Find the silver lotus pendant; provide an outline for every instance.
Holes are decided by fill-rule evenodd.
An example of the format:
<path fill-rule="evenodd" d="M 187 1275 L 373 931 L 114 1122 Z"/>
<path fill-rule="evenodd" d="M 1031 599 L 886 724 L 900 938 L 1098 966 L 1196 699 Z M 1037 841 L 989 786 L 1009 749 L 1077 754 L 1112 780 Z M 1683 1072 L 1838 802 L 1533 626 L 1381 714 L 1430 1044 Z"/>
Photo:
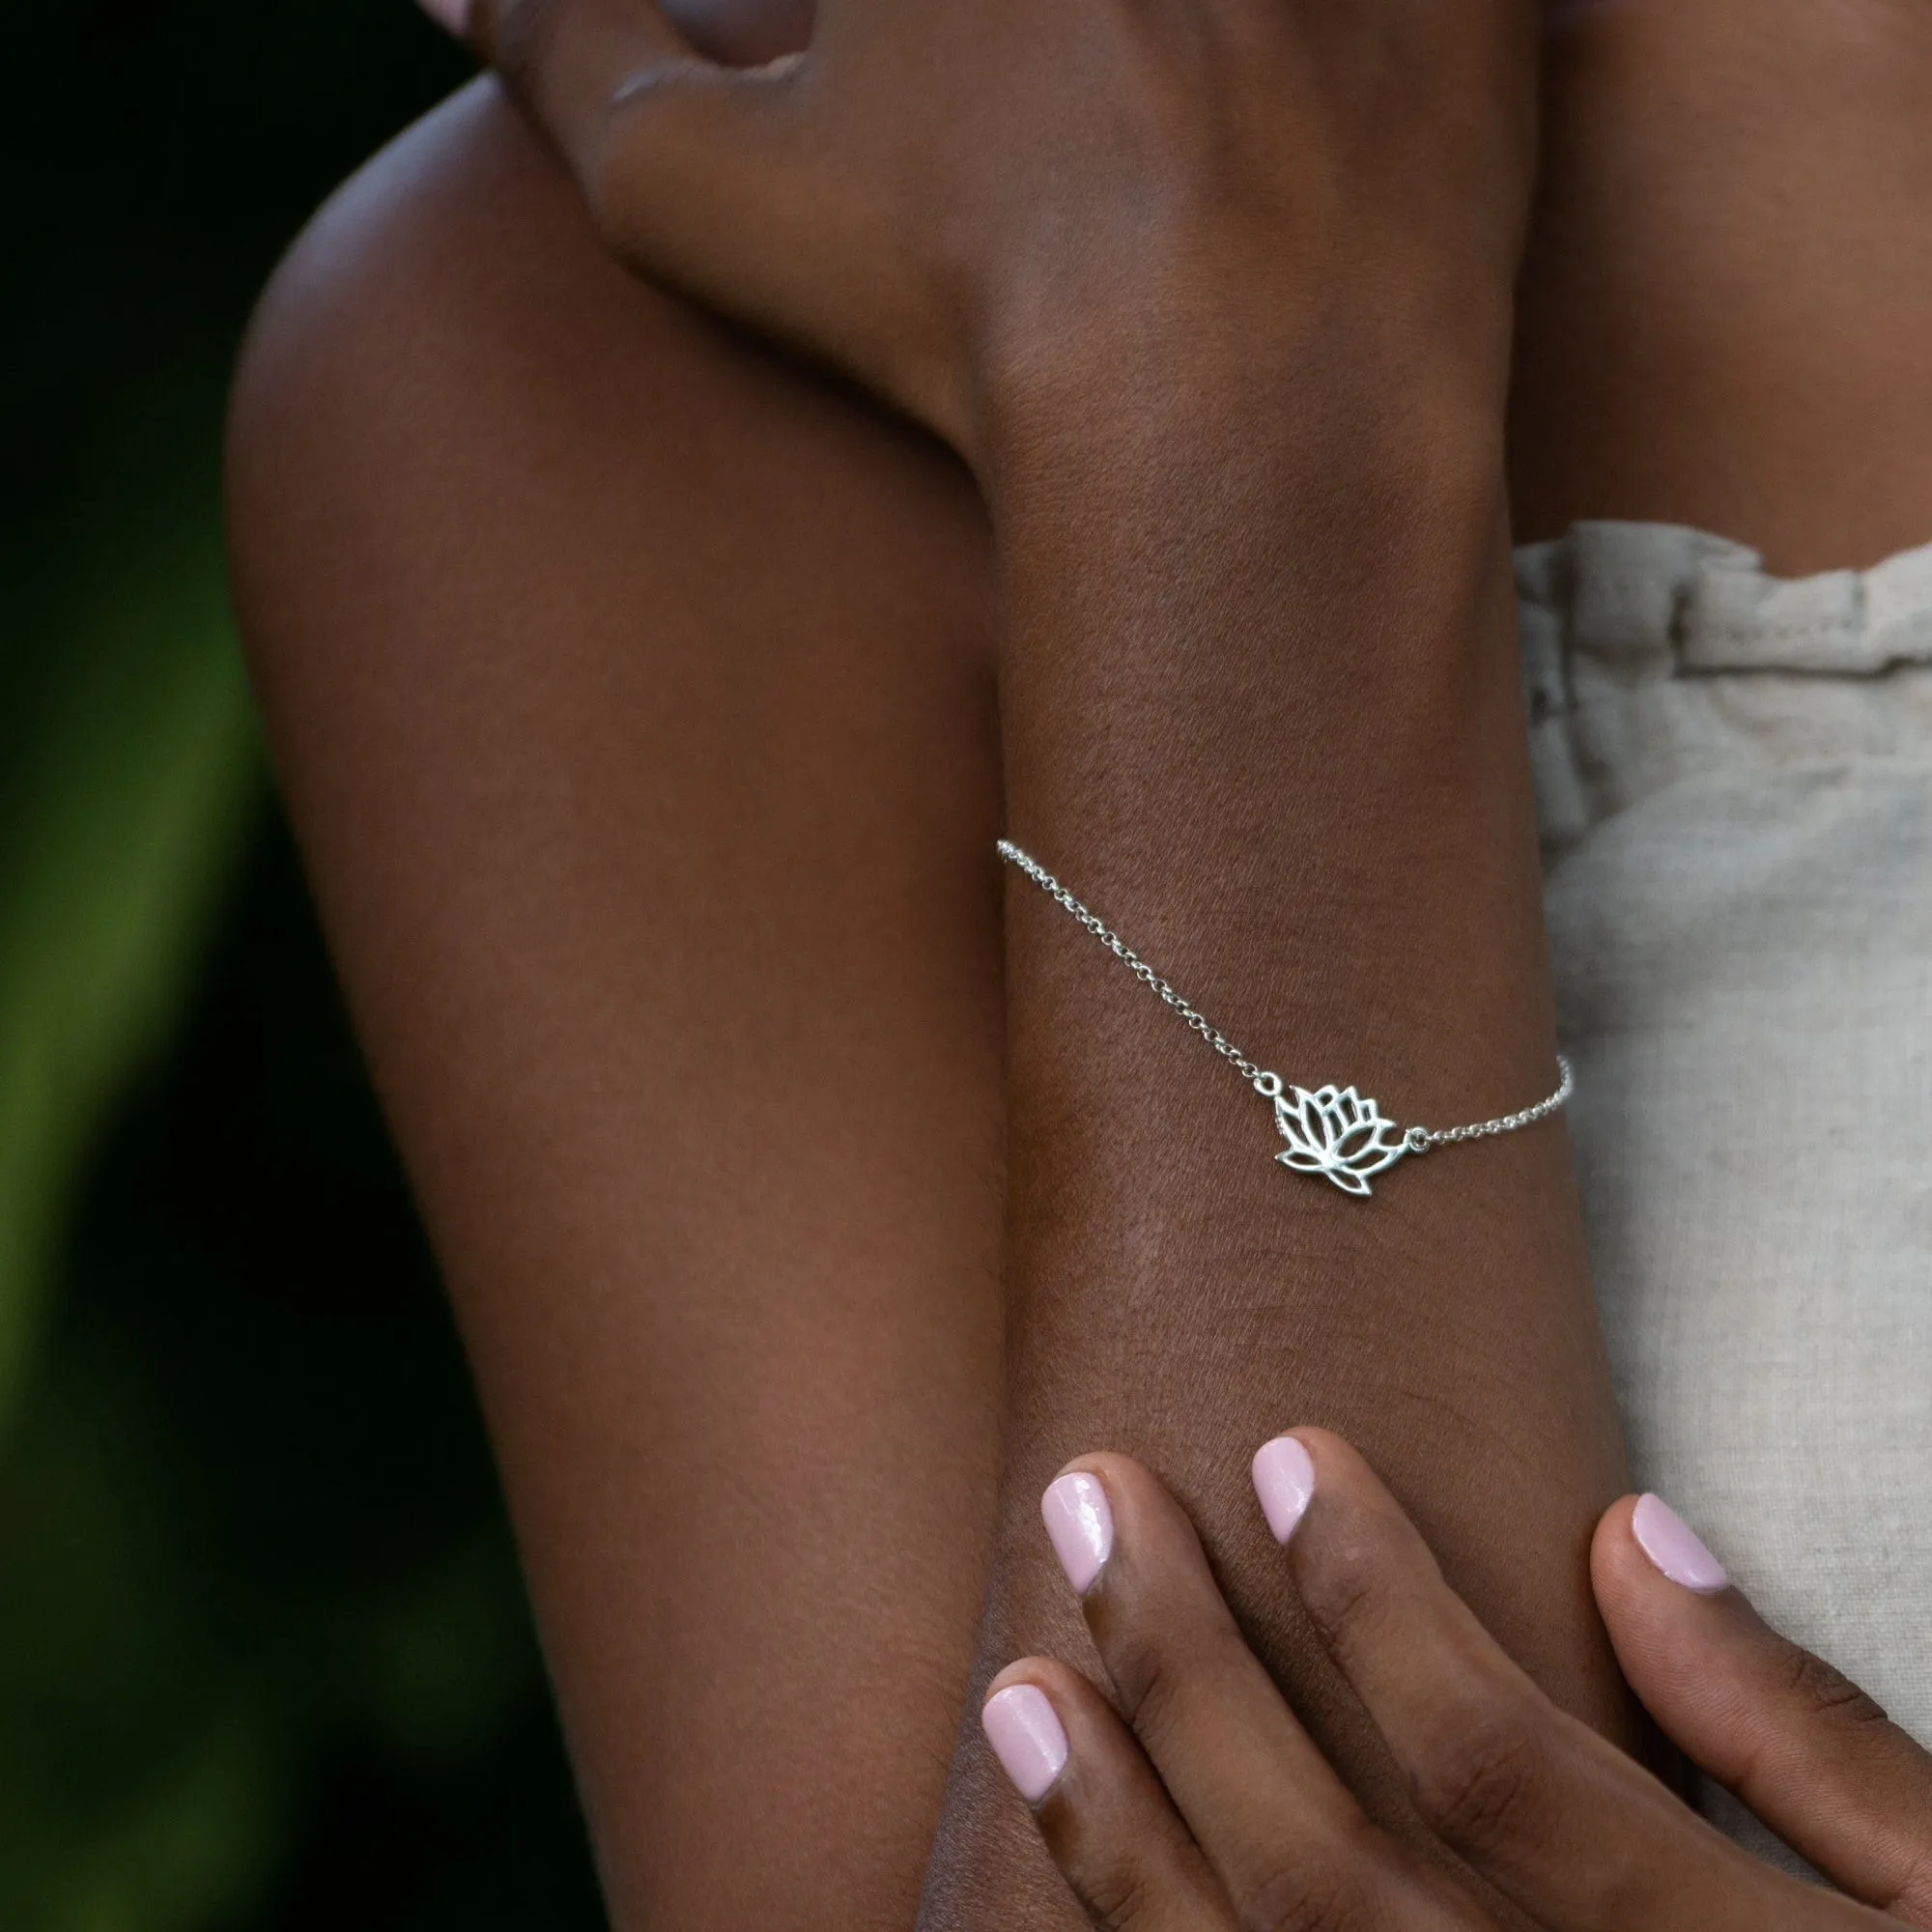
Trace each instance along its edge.
<path fill-rule="evenodd" d="M 1296 1172 L 1324 1177 L 1337 1187 L 1359 1198 L 1371 1195 L 1371 1178 L 1387 1170 L 1407 1153 L 1424 1151 L 1429 1142 L 1418 1130 L 1406 1130 L 1380 1115 L 1376 1100 L 1360 1095 L 1355 1088 L 1328 1085 L 1314 1091 L 1283 1084 L 1278 1076 L 1265 1073 L 1253 1082 L 1257 1091 L 1273 1103 L 1277 1125 L 1288 1146 L 1275 1159 Z"/>

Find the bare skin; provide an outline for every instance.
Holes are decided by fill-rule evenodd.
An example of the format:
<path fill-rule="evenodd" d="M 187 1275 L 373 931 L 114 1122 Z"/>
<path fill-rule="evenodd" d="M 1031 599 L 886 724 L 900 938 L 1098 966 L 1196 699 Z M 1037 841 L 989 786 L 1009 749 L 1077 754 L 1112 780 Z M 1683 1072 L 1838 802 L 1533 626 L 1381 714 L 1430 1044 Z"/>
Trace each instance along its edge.
<path fill-rule="evenodd" d="M 624 1923 L 902 1927 L 911 1918 L 964 1697 L 990 1537 L 1000 1351 L 1001 1122 L 996 761 L 982 526 L 969 485 L 939 452 L 780 369 L 623 273 L 596 245 L 567 182 L 490 87 L 475 87 L 365 173 L 310 236 L 272 298 L 237 405 L 237 585 L 286 785 L 365 1043 L 432 1226 L 493 1427 L 606 1881 Z"/>
<path fill-rule="evenodd" d="M 1572 1312 L 1583 1306 L 1555 1134 L 1484 1172 L 1415 1169 L 1417 1214 L 1523 1227 L 1520 1189 L 1550 1205 L 1532 1253 L 1485 1263 L 1504 1301 L 1459 1296 L 1392 1367 L 1387 1339 L 1433 1300 L 1414 1276 L 1338 1301 L 1318 1264 L 1171 1379 L 1172 1336 L 1094 1324 L 1075 1301 L 1023 1303 L 1021 1350 L 1061 1367 L 1014 1385 L 1028 1424 L 1000 1503 L 1001 958 L 991 838 L 1002 814 L 987 531 L 968 480 L 933 446 L 768 359 L 611 267 L 554 163 L 484 90 L 430 122 L 340 202 L 284 277 L 260 330 L 238 404 L 235 481 L 238 583 L 290 793 L 359 1020 L 445 1262 L 497 1435 L 615 1913 L 621 1923 L 902 1926 L 913 1916 L 970 1678 L 989 1551 L 1000 1538 L 1009 1581 L 981 1658 L 1054 1645 L 1068 1622 L 1032 1523 L 1037 1483 L 1065 1453 L 1096 1438 L 1141 1453 L 1197 1513 L 1264 1653 L 1349 1748 L 1339 1701 L 1271 1594 L 1228 1472 L 1189 1453 L 1317 1412 L 1369 1442 L 1485 1617 L 1566 1702 L 1610 1723 L 1616 1710 L 1580 1572 L 1589 1520 L 1620 1484 L 1599 1369 Z M 1155 1172 L 1177 1126 L 1238 1165 L 1247 1098 L 1040 901 L 1015 934 L 1100 1055 L 1188 1110 L 1154 1141 L 1097 1149 L 1133 1178 Z M 1012 1875 L 1022 1823 L 971 1745 L 961 1759 L 969 1830 L 945 1912 L 1058 1922 L 1043 1859 Z M 1512 1105 L 1542 1077 L 1533 926 L 1504 920 L 1523 980 L 1489 976 L 1503 1013 L 1462 1066 L 1416 1052 L 1399 1070 L 1440 1082 L 1412 1112 L 1446 1119 L 1480 1076 Z M 1237 1035 L 1245 990 L 1200 952 L 1197 909 L 1144 903 L 1138 939 Z M 1688 466 L 1599 505 L 1762 534 Z M 1572 439 L 1562 465 L 1520 455 L 1532 523 L 1588 485 L 1588 439 Z M 1506 1575 L 1507 1535 L 1524 1517 L 1523 1459 L 1554 1453 L 1536 1563 Z M 1185 1241 L 1135 1290 L 1197 1328 L 1203 1302 L 1177 1297 Z M 1054 1121 L 1133 1118 L 1119 1094 L 1063 1090 Z M 1538 379 L 1571 409 L 1611 381 L 1596 364 Z M 1036 1201 L 1095 1186 L 1094 1172 L 1035 1165 Z M 1120 1307 L 1119 1245 L 1083 1291 L 1090 1312 Z M 1566 284 L 1553 277 L 1535 331 L 1560 341 Z M 1271 1009 L 1276 1037 L 1307 1037 L 1300 1009 Z M 1097 1335 L 1083 1362 L 1038 1339 Z M 1230 1212 L 1295 1216 L 1278 1193 Z M 1546 202 L 1545 232 L 1578 232 Z"/>
<path fill-rule="evenodd" d="M 1869 565 L 1932 534 L 1932 395 L 1924 354 L 1932 303 L 1932 134 L 1924 108 L 1932 83 L 1932 13 L 1913 0 L 1776 0 L 1764 5 L 1623 0 L 1560 9 L 1569 25 L 1550 36 L 1538 213 L 1522 283 L 1511 435 L 1513 505 L 1524 539 L 1553 536 L 1584 516 L 1684 523 L 1754 545 L 1782 575 Z"/>

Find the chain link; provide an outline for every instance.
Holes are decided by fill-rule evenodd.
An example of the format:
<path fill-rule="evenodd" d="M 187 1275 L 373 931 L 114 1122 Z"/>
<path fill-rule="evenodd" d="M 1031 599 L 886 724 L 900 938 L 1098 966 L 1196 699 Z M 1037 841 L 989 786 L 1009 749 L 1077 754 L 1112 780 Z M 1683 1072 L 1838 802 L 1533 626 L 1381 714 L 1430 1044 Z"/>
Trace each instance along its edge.
<path fill-rule="evenodd" d="M 1033 858 L 1008 839 L 998 842 L 999 855 L 1027 875 L 1131 970 L 1134 975 L 1185 1021 L 1211 1048 L 1251 1082 L 1262 1077 L 1264 1069 L 1241 1053 L 1162 977 Z"/>
<path fill-rule="evenodd" d="M 1557 1088 L 1542 1100 L 1516 1113 L 1480 1122 L 1444 1130 L 1424 1129 L 1430 1146 L 1464 1142 L 1513 1131 L 1540 1121 L 1562 1107 L 1574 1092 L 1574 1071 L 1568 1058 L 1559 1054 L 1557 1058 L 1560 1079 Z"/>
<path fill-rule="evenodd" d="M 1042 866 L 1015 844 L 1004 838 L 998 841 L 999 855 L 1033 881 L 1114 954 L 1218 1054 L 1259 1089 L 1270 1081 L 1276 1094 L 1283 1084 L 1243 1054 L 1170 983 Z M 1556 1090 L 1533 1105 L 1502 1117 L 1447 1129 L 1409 1127 L 1405 1137 L 1409 1151 L 1416 1154 L 1431 1148 L 1507 1133 L 1534 1123 L 1561 1108 L 1574 1092 L 1574 1073 L 1568 1058 L 1557 1056 L 1560 1080 Z"/>

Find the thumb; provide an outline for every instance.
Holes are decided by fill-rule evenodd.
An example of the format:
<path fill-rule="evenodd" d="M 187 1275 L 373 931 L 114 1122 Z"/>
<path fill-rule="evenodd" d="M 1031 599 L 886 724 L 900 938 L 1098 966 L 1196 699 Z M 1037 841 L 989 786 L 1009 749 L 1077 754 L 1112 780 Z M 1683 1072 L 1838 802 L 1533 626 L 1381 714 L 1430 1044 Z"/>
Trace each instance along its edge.
<path fill-rule="evenodd" d="M 1932 1925 L 1932 1757 L 1841 1673 L 1768 1627 L 1699 1539 L 1658 1496 L 1621 1498 L 1601 1520 L 1592 1546 L 1595 1595 L 1626 1678 L 1660 1725 L 1690 1760 L 1730 1789 L 1770 1828 L 1848 1893 L 1915 1924 Z"/>
<path fill-rule="evenodd" d="M 804 54 L 790 54 L 755 67 L 727 67 L 697 52 L 656 0 L 470 0 L 465 36 L 541 128 L 573 174 L 607 242 L 632 266 L 721 313 L 795 338 L 804 321 L 786 276 L 824 222 L 811 212 L 823 197 L 797 98 Z"/>

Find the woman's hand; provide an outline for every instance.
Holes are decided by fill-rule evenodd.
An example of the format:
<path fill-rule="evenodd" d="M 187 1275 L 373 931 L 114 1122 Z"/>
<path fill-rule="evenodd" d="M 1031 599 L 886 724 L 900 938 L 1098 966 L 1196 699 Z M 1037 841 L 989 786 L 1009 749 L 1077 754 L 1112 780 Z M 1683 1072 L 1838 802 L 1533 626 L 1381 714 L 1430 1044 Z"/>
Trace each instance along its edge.
<path fill-rule="evenodd" d="M 1141 1466 L 1120 1456 L 1083 1457 L 1047 1491 L 1046 1519 L 1125 1719 L 1080 1674 L 1051 1660 L 1028 1659 L 1000 1674 L 984 1707 L 984 1727 L 1093 1922 L 1120 1932 L 1207 1932 L 1207 1928 L 1470 1928 L 1527 1920 L 1551 1932 L 1748 1932 L 1882 1924 L 1874 1906 L 1910 1924 L 1932 1924 L 1932 1758 L 1842 1677 L 1766 1627 L 1690 1530 L 1655 1497 L 1624 1498 L 1600 1522 L 1591 1558 L 1596 1594 L 1628 1677 L 1663 1730 L 1861 1906 L 1752 1861 L 1625 1755 L 1554 1707 L 1507 1658 L 1447 1585 L 1424 1542 L 1363 1459 L 1334 1435 L 1307 1429 L 1268 1443 L 1255 1459 L 1255 1483 L 1301 1606 L 1379 1729 L 1425 1823 L 1466 1868 L 1466 1880 L 1424 1860 L 1368 1822 L 1245 1645 L 1179 1507 Z"/>
<path fill-rule="evenodd" d="M 653 0 L 480 0 L 471 36 L 544 124 L 577 174 L 608 240 L 629 262 L 714 308 L 848 372 L 938 432 L 982 468 L 1014 429 L 1176 385 L 1236 391 L 1297 357 L 1361 357 L 1369 334 L 1385 329 L 1387 372 L 1413 369 L 1407 344 L 1434 342 L 1448 364 L 1466 344 L 1499 385 L 1529 179 L 1535 9 L 1523 0 L 1394 0 L 1349 8 L 1276 0 L 821 0 L 808 50 L 753 68 L 727 68 L 697 55 Z"/>

